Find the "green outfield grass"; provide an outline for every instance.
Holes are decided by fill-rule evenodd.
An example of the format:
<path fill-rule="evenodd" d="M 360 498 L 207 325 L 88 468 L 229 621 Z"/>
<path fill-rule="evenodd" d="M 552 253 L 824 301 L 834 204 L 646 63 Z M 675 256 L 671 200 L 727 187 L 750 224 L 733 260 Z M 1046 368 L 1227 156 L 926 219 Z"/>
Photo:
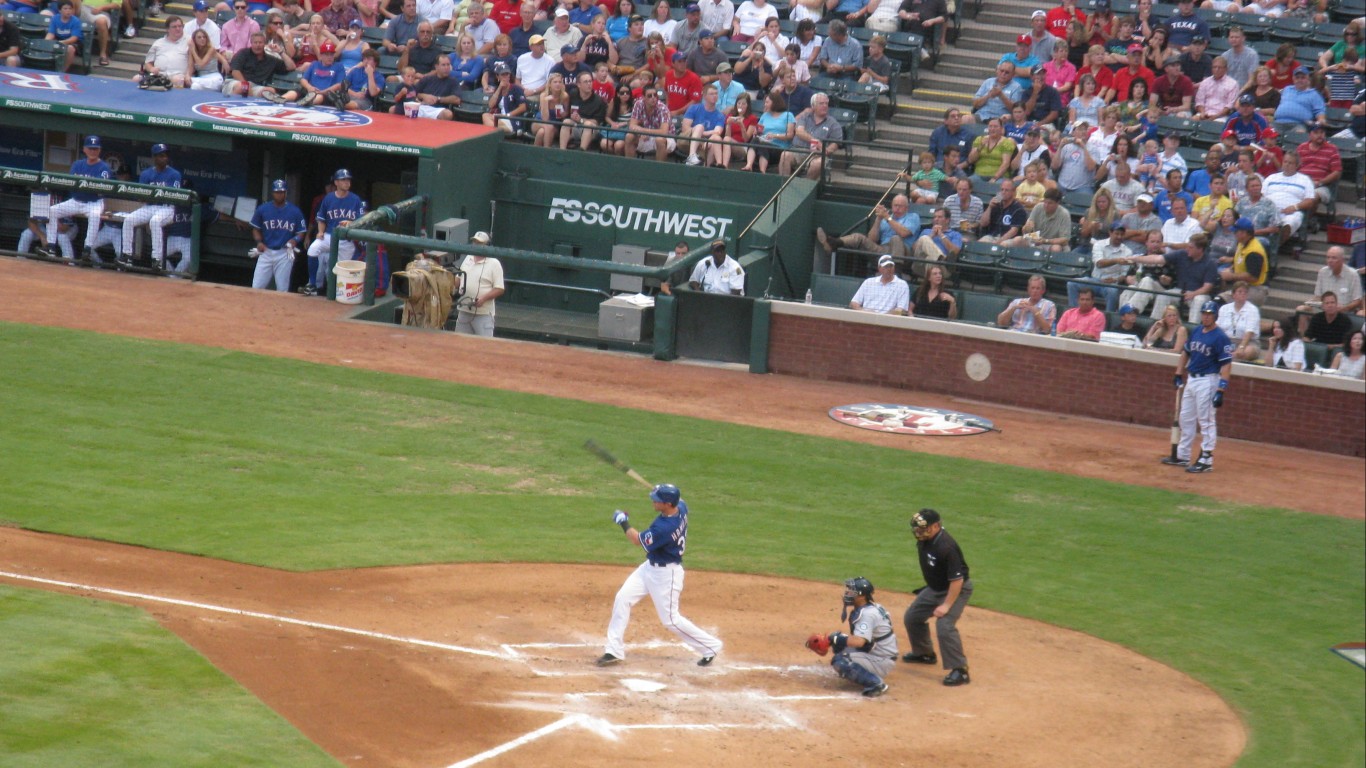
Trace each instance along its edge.
<path fill-rule="evenodd" d="M 835 580 L 861 573 L 883 589 L 908 590 L 921 584 L 906 520 L 920 506 L 938 507 L 966 552 L 977 586 L 973 604 L 1080 629 L 1163 661 L 1211 685 L 1235 707 L 1251 731 L 1243 768 L 1361 766 L 1366 760 L 1366 689 L 1361 671 L 1327 651 L 1329 645 L 1366 638 L 1366 527 L 1360 522 L 1219 502 L 1195 496 L 766 430 L 200 348 L 0 324 L 0 384 L 8 423 L 0 431 L 0 485 L 7 495 L 0 522 L 296 570 L 452 561 L 636 562 L 608 517 L 615 506 L 649 517 L 644 490 L 579 447 L 590 437 L 612 449 L 652 481 L 678 483 L 692 508 L 689 567 Z M 53 644 L 98 633 L 98 642 L 136 644 L 140 635 L 121 628 L 84 629 L 89 602 L 61 602 L 70 624 L 50 629 Z M 34 691 L 23 698 L 34 709 L 105 708 L 108 699 Z M 189 715 L 177 728 L 210 744 L 221 734 Z M 0 655 L 0 682 L 25 671 L 12 653 Z M 9 741 L 0 737 L 0 764 L 8 764 Z"/>

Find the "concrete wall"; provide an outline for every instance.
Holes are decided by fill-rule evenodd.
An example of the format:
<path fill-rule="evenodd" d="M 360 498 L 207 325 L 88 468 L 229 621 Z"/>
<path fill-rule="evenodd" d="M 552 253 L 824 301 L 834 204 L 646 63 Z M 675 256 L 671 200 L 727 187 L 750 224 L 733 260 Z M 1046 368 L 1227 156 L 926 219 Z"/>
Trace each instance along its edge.
<path fill-rule="evenodd" d="M 1173 374 L 1177 357 L 1171 353 L 1129 349 L 1081 341 L 1026 335 L 993 328 L 925 319 L 888 317 L 850 310 L 784 302 L 774 302 L 767 364 L 772 372 L 825 380 L 857 382 L 946 394 L 1009 405 L 1159 427 L 1170 425 L 1174 406 Z M 1220 435 L 1356 456 L 1366 455 L 1366 382 L 1268 369 L 1235 363 L 1227 403 L 1219 412 Z M 968 357 L 980 353 L 990 364 L 990 374 L 978 382 L 967 374 Z"/>

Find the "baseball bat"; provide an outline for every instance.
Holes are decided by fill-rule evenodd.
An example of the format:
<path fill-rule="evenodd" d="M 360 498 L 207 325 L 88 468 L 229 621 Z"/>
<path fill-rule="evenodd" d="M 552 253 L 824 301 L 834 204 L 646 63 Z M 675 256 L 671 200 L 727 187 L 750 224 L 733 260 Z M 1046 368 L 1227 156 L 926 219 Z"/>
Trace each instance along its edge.
<path fill-rule="evenodd" d="M 628 465 L 619 459 L 609 451 L 591 439 L 584 443 L 584 448 L 615 468 L 621 471 L 647 488 L 653 488 L 654 486 Z"/>
<path fill-rule="evenodd" d="M 1170 451 L 1170 458 L 1177 461 L 1178 445 L 1180 438 L 1180 426 L 1179 422 L 1184 384 L 1176 389 L 1175 405 L 1170 435 L 1171 444 Z"/>

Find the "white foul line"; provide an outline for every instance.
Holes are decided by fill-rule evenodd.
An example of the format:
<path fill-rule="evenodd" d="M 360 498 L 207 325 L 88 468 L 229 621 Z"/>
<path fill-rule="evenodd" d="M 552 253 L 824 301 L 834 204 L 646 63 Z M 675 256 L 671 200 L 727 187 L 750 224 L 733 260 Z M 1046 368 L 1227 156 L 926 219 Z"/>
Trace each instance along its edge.
<path fill-rule="evenodd" d="M 0 577 L 4 577 L 72 589 L 112 595 L 246 617 L 257 618 L 316 629 L 325 630 L 412 645 L 439 649 L 505 660 L 505 655 L 490 651 L 383 633 L 310 621 L 257 612 L 146 594 L 55 580 L 8 572 L 0 571 Z"/>
<path fill-rule="evenodd" d="M 569 715 L 529 733 L 491 749 L 453 764 L 447 768 L 466 768 L 473 766 L 530 742 L 569 726 L 581 724 L 583 715 Z"/>

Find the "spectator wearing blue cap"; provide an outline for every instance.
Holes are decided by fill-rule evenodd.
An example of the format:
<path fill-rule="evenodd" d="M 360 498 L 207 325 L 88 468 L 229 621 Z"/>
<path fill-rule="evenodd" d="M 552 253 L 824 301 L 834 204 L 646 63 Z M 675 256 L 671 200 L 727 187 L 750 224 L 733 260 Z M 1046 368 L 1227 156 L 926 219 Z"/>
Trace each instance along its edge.
<path fill-rule="evenodd" d="M 687 67 L 701 77 L 704 84 L 710 84 L 720 79 L 719 66 L 724 63 L 730 68 L 727 54 L 718 48 L 715 35 L 709 30 L 703 29 L 699 34 L 696 46 L 687 56 Z M 727 103 L 723 103 L 723 109 L 734 103 L 734 94 Z"/>
<path fill-rule="evenodd" d="M 1139 312 L 1132 304 L 1125 304 L 1119 308 L 1118 313 L 1120 319 L 1119 323 L 1112 328 L 1112 332 L 1132 336 L 1141 341 L 1144 335 L 1143 331 L 1137 324 Z"/>
<path fill-rule="evenodd" d="M 1237 283 L 1245 283 L 1249 289 L 1249 295 L 1252 301 L 1259 305 L 1265 302 L 1268 292 L 1266 285 L 1269 275 L 1269 260 L 1265 247 L 1256 236 L 1254 221 L 1245 217 L 1240 217 L 1234 222 L 1233 229 L 1237 247 L 1227 267 L 1219 272 L 1220 278 L 1226 288 Z M 1221 294 L 1221 299 L 1228 300 L 1229 293 Z"/>
<path fill-rule="evenodd" d="M 1324 122 L 1326 105 L 1321 94 L 1312 87 L 1309 70 L 1302 65 L 1296 67 L 1292 75 L 1292 85 L 1282 90 L 1280 102 L 1275 111 L 1273 118 L 1276 123 L 1291 123 L 1308 126 L 1313 123 Z"/>
<path fill-rule="evenodd" d="M 168 204 L 150 204 L 144 205 L 128 214 L 124 219 L 122 227 L 122 255 L 119 261 L 127 266 L 135 252 L 134 239 L 137 228 L 144 225 L 148 228 L 152 243 L 152 258 L 154 265 L 161 269 L 164 264 L 164 227 L 171 222 L 175 214 L 175 206 Z M 178 188 L 182 185 L 182 174 L 169 164 L 169 147 L 163 143 L 157 143 L 151 149 L 154 164 L 139 175 L 138 183 L 147 185 Z"/>
<path fill-rule="evenodd" d="M 206 32 L 213 47 L 219 49 L 221 42 L 221 29 L 214 19 L 209 17 L 209 4 L 204 0 L 196 0 L 193 5 L 193 18 L 185 23 L 185 36 L 192 38 L 195 31 L 202 29 Z"/>
<path fill-rule="evenodd" d="M 688 57 L 698 46 L 699 38 L 702 32 L 706 31 L 701 22 L 701 9 L 697 3 L 689 3 L 685 8 L 685 17 L 683 21 L 675 25 L 670 38 L 671 45 L 679 52 Z"/>
<path fill-rule="evenodd" d="M 86 217 L 87 224 L 83 257 L 89 259 L 92 255 L 104 208 L 104 201 L 101 195 L 87 191 L 72 192 L 69 199 L 50 208 L 46 229 L 48 248 L 46 255 L 55 258 L 61 257 L 52 244 L 56 242 L 59 222 L 65 217 Z M 101 158 L 102 148 L 100 136 L 88 135 L 82 142 L 83 158 L 75 161 L 68 172 L 72 175 L 100 179 L 109 179 L 113 177 L 112 168 Z"/>
<path fill-rule="evenodd" d="M 563 78 L 567 88 L 576 83 L 579 75 L 585 73 L 591 77 L 593 73 L 592 67 L 585 64 L 580 60 L 580 50 L 578 45 L 570 44 L 562 47 L 560 51 L 560 61 L 550 68 L 550 74 L 560 74 Z"/>
<path fill-rule="evenodd" d="M 307 227 L 304 215 L 298 207 L 287 200 L 288 187 L 283 179 L 277 179 L 271 183 L 271 200 L 257 208 L 251 220 L 252 233 L 256 243 L 256 264 L 253 277 L 252 287 L 258 289 L 268 289 L 273 281 L 276 292 L 287 292 L 296 251 L 307 233 Z"/>

